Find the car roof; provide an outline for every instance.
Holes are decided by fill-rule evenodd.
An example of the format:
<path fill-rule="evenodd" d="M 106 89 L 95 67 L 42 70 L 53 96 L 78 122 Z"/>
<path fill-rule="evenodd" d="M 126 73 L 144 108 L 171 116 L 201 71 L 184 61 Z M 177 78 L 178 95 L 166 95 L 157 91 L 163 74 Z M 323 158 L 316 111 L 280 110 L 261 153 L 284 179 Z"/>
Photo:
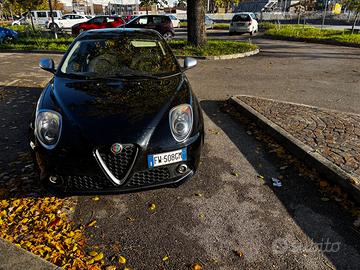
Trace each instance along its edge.
<path fill-rule="evenodd" d="M 133 35 L 142 34 L 147 37 L 152 37 L 158 40 L 162 39 L 162 37 L 157 31 L 149 29 L 145 29 L 129 28 L 117 27 L 119 28 L 109 28 L 99 29 L 89 30 L 85 32 L 84 32 L 77 37 L 76 40 L 81 40 L 91 38 L 97 38 L 99 39 L 107 37 L 119 37 L 127 35 Z"/>

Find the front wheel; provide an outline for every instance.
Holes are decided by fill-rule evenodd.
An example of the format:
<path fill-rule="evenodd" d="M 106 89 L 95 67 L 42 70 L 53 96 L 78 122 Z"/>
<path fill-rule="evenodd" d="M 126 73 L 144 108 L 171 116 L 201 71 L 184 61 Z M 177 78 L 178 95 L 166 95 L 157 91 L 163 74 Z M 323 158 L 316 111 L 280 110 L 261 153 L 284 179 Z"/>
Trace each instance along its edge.
<path fill-rule="evenodd" d="M 170 40 L 174 37 L 173 36 L 171 32 L 166 32 L 163 36 L 165 40 L 169 41 Z"/>

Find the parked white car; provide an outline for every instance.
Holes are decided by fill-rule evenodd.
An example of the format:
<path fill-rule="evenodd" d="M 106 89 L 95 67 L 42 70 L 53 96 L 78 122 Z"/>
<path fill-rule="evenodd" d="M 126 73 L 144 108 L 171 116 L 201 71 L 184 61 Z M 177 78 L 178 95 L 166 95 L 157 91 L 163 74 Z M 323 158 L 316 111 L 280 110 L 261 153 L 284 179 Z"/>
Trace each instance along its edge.
<path fill-rule="evenodd" d="M 168 14 L 168 18 L 169 16 L 171 20 L 174 28 L 179 28 L 181 27 L 181 23 L 179 19 L 174 15 L 172 14 Z"/>
<path fill-rule="evenodd" d="M 257 31 L 258 33 L 258 22 L 255 14 L 254 13 L 246 12 L 242 12 L 234 15 L 231 21 L 229 29 L 229 34 L 244 33 L 249 33 L 253 36 Z"/>
<path fill-rule="evenodd" d="M 50 17 L 51 19 L 51 14 L 49 10 L 31 10 L 30 13 L 33 20 L 34 25 L 45 26 L 46 26 L 46 24 L 49 20 Z M 19 25 L 30 24 L 31 19 L 29 13 L 25 13 L 22 18 L 13 22 L 12 25 Z M 53 10 L 53 13 L 54 19 L 60 18 L 62 16 L 62 12 L 59 10 Z"/>
<path fill-rule="evenodd" d="M 47 23 L 46 27 L 49 28 L 49 29 L 54 27 L 58 29 L 70 29 L 76 24 L 85 22 L 92 18 L 90 15 L 71 14 L 67 14 L 57 19 L 54 18 L 54 25 L 52 24 L 52 20 L 50 19 Z"/>

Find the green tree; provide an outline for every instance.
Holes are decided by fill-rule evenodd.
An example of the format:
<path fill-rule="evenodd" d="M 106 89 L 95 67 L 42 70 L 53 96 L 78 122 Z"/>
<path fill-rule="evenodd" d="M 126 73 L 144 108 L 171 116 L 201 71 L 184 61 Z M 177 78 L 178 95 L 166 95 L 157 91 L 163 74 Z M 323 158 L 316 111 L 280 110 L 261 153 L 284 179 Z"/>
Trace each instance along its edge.
<path fill-rule="evenodd" d="M 149 8 L 153 5 L 158 5 L 163 6 L 168 4 L 167 0 L 140 0 L 140 5 L 141 7 L 145 7 L 146 9 L 146 14 L 148 14 L 148 12 Z"/>
<path fill-rule="evenodd" d="M 359 17 L 360 9 L 360 0 L 349 0 L 347 6 L 348 10 L 355 12 L 355 16 L 354 21 L 352 27 L 352 34 L 354 33 L 355 27 Z"/>
<path fill-rule="evenodd" d="M 187 0 L 187 23 L 188 21 L 187 30 L 188 44 L 194 46 L 204 46 L 207 42 L 205 26 L 205 4 L 204 0 Z"/>
<path fill-rule="evenodd" d="M 236 5 L 240 3 L 240 0 L 214 0 L 215 6 L 225 8 L 226 13 L 233 5 Z"/>

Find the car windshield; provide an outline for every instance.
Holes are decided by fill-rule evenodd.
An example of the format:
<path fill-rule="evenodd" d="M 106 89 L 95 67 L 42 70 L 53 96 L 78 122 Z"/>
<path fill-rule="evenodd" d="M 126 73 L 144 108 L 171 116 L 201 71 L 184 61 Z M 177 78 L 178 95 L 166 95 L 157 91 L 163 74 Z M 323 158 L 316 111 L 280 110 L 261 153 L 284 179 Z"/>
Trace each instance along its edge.
<path fill-rule="evenodd" d="M 247 14 L 237 14 L 239 15 L 235 15 L 232 20 L 233 21 L 235 22 L 240 21 L 249 21 L 251 20 L 249 15 Z"/>
<path fill-rule="evenodd" d="M 118 77 L 125 76 L 160 76 L 171 75 L 180 72 L 179 66 L 174 56 L 169 48 L 164 41 L 146 38 L 145 39 L 137 38 L 133 38 L 126 36 L 127 37 L 85 40 L 80 40 L 75 43 L 64 61 L 60 69 L 61 73 L 69 75 L 73 75 L 100 78 Z"/>

